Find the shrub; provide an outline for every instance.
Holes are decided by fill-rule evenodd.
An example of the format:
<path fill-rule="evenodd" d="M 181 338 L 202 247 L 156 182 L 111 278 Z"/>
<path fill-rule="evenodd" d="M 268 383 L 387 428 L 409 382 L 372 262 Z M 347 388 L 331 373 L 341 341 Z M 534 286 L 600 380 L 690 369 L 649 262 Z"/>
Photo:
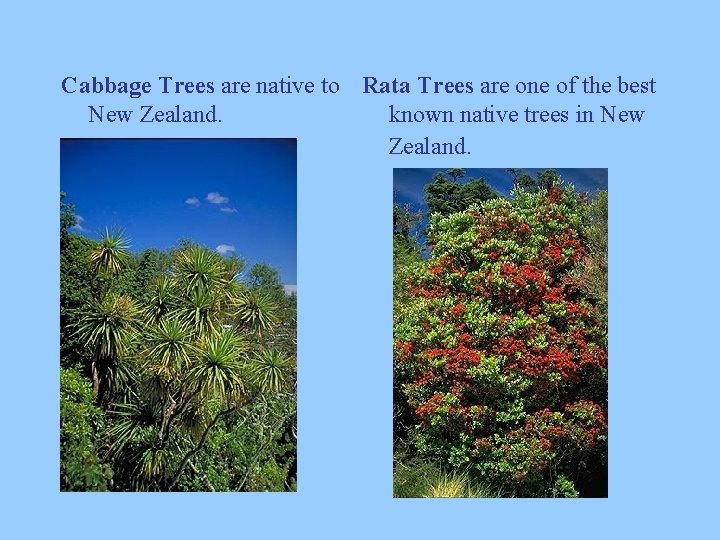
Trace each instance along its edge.
<path fill-rule="evenodd" d="M 102 410 L 94 404 L 94 396 L 90 381 L 82 376 L 77 370 L 61 368 L 60 373 L 60 485 L 62 491 L 108 491 L 112 477 L 112 471 L 108 465 L 102 462 L 97 453 L 96 443 L 104 426 Z"/>

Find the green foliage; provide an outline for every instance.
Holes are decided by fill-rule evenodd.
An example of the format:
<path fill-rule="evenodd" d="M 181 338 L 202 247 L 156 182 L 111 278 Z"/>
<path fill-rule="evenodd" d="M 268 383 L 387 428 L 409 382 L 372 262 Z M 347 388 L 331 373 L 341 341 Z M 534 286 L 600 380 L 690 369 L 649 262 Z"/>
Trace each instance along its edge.
<path fill-rule="evenodd" d="M 112 289 L 119 294 L 128 296 L 139 302 L 148 300 L 153 281 L 169 272 L 172 258 L 168 255 L 155 249 L 146 249 L 137 255 L 128 257 L 119 273 L 112 279 Z"/>
<path fill-rule="evenodd" d="M 108 232 L 98 243 L 68 233 L 61 249 L 61 334 L 67 354 L 66 364 L 75 363 L 92 376 L 92 388 L 73 383 L 72 396 L 63 386 L 63 448 L 61 471 L 66 489 L 169 491 L 180 489 L 217 490 L 287 490 L 295 488 L 295 297 L 285 298 L 275 270 L 266 265 L 258 265 L 252 285 L 239 282 L 242 260 L 223 257 L 190 241 L 168 254 L 148 249 L 135 258 L 129 254 L 125 238 Z M 98 458 L 95 444 L 104 451 Z M 112 464 L 112 486 L 108 481 Z"/>
<path fill-rule="evenodd" d="M 190 388 L 196 388 L 202 396 L 212 399 L 217 399 L 223 402 L 231 402 L 241 397 L 244 392 L 245 382 L 247 378 L 245 364 L 242 359 L 245 352 L 245 344 L 239 336 L 230 331 L 223 331 L 216 335 L 212 335 L 199 345 L 199 353 L 187 373 L 187 383 Z"/>
<path fill-rule="evenodd" d="M 451 472 L 453 473 L 444 473 L 433 483 L 429 487 L 427 497 L 438 498 L 472 498 L 483 497 L 482 493 L 478 493 L 471 487 L 469 477 L 467 473 Z"/>
<path fill-rule="evenodd" d="M 228 277 L 225 272 L 226 268 L 221 258 L 217 253 L 197 245 L 192 245 L 187 248 L 179 250 L 175 254 L 172 268 L 175 280 L 176 287 L 179 293 L 189 297 L 196 293 L 205 293 L 216 290 L 227 282 Z"/>
<path fill-rule="evenodd" d="M 91 370 L 94 390 L 102 403 L 108 392 L 119 392 L 125 377 L 122 362 L 125 356 L 130 353 L 137 330 L 138 309 L 132 299 L 110 292 L 100 301 L 94 301 L 82 312 L 76 328 L 75 334 L 81 339 L 91 356 Z"/>
<path fill-rule="evenodd" d="M 576 498 L 580 496 L 572 481 L 565 476 L 564 475 L 560 475 L 555 482 L 552 494 L 553 497 L 562 498 Z"/>
<path fill-rule="evenodd" d="M 194 336 L 189 326 L 185 325 L 176 317 L 164 317 L 151 324 L 144 355 L 145 361 L 144 367 L 148 374 L 168 383 L 182 376 L 188 369 L 191 364 L 191 355 L 196 353 Z"/>
<path fill-rule="evenodd" d="M 534 177 L 522 169 L 512 168 L 507 170 L 514 175 L 513 189 L 530 193 L 546 192 L 552 188 L 562 184 L 562 180 L 555 170 L 549 169 L 538 171 L 537 176 Z"/>
<path fill-rule="evenodd" d="M 285 295 L 279 303 L 277 314 L 277 321 L 272 333 L 266 333 L 263 337 L 263 346 L 275 349 L 290 357 L 295 357 L 297 348 L 297 295 L 294 293 L 289 295 Z"/>
<path fill-rule="evenodd" d="M 284 296 L 284 289 L 280 279 L 278 271 L 274 268 L 264 263 L 259 263 L 252 266 L 248 274 L 248 284 L 250 288 L 261 296 L 267 297 L 276 303 L 280 303 Z"/>
<path fill-rule="evenodd" d="M 118 274 L 126 263 L 130 257 L 129 248 L 129 244 L 127 240 L 120 231 L 112 231 L 106 229 L 105 234 L 92 250 L 90 254 L 90 261 L 96 273 L 110 275 Z"/>
<path fill-rule="evenodd" d="M 133 402 L 114 404 L 108 415 L 109 426 L 105 434 L 108 446 L 108 457 L 112 459 L 116 473 L 116 484 L 120 491 L 152 491 L 162 489 L 166 474 L 173 461 L 177 462 L 176 455 L 161 450 L 181 443 L 181 439 L 173 433 L 168 438 L 170 444 L 163 445 L 158 444 L 159 436 L 158 426 L 162 413 L 154 401 L 137 401 Z"/>
<path fill-rule="evenodd" d="M 248 479 L 247 487 L 247 491 L 280 492 L 288 490 L 287 481 L 289 470 L 293 462 L 286 462 L 282 467 L 271 457 L 261 465 L 257 473 Z"/>
<path fill-rule="evenodd" d="M 97 352 L 98 356 L 115 360 L 127 352 L 133 337 L 138 314 L 137 306 L 132 299 L 109 292 L 101 302 L 93 302 L 88 310 L 84 312 L 78 325 L 77 331 L 87 346 L 89 350 Z"/>
<path fill-rule="evenodd" d="M 457 178 L 463 178 L 465 174 L 464 169 L 449 169 L 446 174 L 437 172 L 434 178 L 434 182 L 425 186 L 425 199 L 431 214 L 449 215 L 466 210 L 474 205 L 478 205 L 486 201 L 499 197 L 499 194 L 482 179 L 471 179 L 464 184 L 457 182 Z"/>
<path fill-rule="evenodd" d="M 395 460 L 393 478 L 393 496 L 397 498 L 419 498 L 427 496 L 433 484 L 442 474 L 440 467 L 430 462 L 424 460 L 408 461 Z"/>
<path fill-rule="evenodd" d="M 61 275 L 60 284 L 60 348 L 61 364 L 64 368 L 82 364 L 84 352 L 84 345 L 78 336 L 74 334 L 74 329 L 79 321 L 81 309 L 92 303 L 94 298 L 100 295 L 99 284 L 95 279 L 95 275 L 89 262 L 89 254 L 95 243 L 87 238 L 73 234 L 67 234 L 64 242 L 61 243 L 60 258 L 60 271 Z"/>
<path fill-rule="evenodd" d="M 258 334 L 265 332 L 277 323 L 277 304 L 272 298 L 271 294 L 261 289 L 252 289 L 242 293 L 234 302 L 235 309 L 234 316 L 235 319 L 241 327 Z"/>
<path fill-rule="evenodd" d="M 422 260 L 417 242 L 414 238 L 406 238 L 398 234 L 394 234 L 393 239 L 393 320 L 398 324 L 412 314 L 407 313 L 407 308 L 412 305 L 409 284 L 409 280 L 416 270 L 415 266 L 422 265 Z M 407 427 L 412 423 L 411 412 L 400 392 L 400 386 L 396 370 L 394 380 L 394 433 L 396 437 L 404 437 L 407 433 Z"/>
<path fill-rule="evenodd" d="M 412 266 L 422 261 L 420 244 L 419 244 L 417 228 L 425 215 L 421 212 L 413 211 L 410 204 L 400 205 L 394 202 L 393 207 L 393 286 L 395 306 L 399 305 L 407 294 L 407 280 Z"/>
<path fill-rule="evenodd" d="M 251 374 L 253 383 L 263 392 L 278 392 L 287 385 L 287 381 L 294 371 L 293 359 L 274 349 L 263 349 L 255 354 L 250 365 Z"/>
<path fill-rule="evenodd" d="M 501 496 L 501 492 L 495 491 L 475 481 L 467 471 L 449 471 L 438 463 L 418 458 L 410 459 L 405 456 L 396 456 L 393 479 L 393 496 L 397 498 L 491 498 Z"/>
<path fill-rule="evenodd" d="M 273 287 L 279 284 L 279 274 L 277 270 L 266 264 L 262 263 L 254 264 L 248 274 L 248 282 L 251 287 L 258 288 L 262 288 Z"/>
<path fill-rule="evenodd" d="M 295 402 L 291 394 L 280 393 L 272 395 L 259 395 L 219 423 L 193 461 L 193 465 L 179 480 L 180 489 L 188 491 L 295 491 Z"/>
<path fill-rule="evenodd" d="M 67 203 L 64 201 L 66 194 L 62 191 L 60 194 L 60 226 L 61 242 L 65 239 L 64 237 L 68 234 L 67 229 L 76 225 L 77 221 L 77 218 L 74 211 L 74 205 Z"/>
<path fill-rule="evenodd" d="M 587 224 L 582 228 L 588 248 L 588 255 L 577 263 L 571 274 L 575 284 L 581 289 L 592 302 L 598 311 L 601 320 L 607 321 L 608 309 L 608 191 L 601 191 L 590 204 Z"/>
<path fill-rule="evenodd" d="M 142 316 L 146 324 L 151 326 L 157 324 L 172 311 L 179 302 L 176 291 L 173 285 L 173 280 L 169 274 L 161 274 L 150 282 L 147 292 L 144 296 L 145 300 L 142 312 Z"/>
<path fill-rule="evenodd" d="M 60 368 L 60 485 L 62 491 L 108 491 L 112 478 L 112 471 L 109 465 L 102 462 L 97 453 L 96 443 L 104 427 L 104 419 L 102 410 L 94 405 L 94 397 L 89 380 L 85 379 L 77 370 Z"/>
<path fill-rule="evenodd" d="M 416 240 L 406 238 L 401 235 L 395 234 L 393 238 L 393 290 L 395 303 L 396 307 L 407 295 L 407 285 L 409 276 L 414 265 L 421 262 L 420 250 Z"/>

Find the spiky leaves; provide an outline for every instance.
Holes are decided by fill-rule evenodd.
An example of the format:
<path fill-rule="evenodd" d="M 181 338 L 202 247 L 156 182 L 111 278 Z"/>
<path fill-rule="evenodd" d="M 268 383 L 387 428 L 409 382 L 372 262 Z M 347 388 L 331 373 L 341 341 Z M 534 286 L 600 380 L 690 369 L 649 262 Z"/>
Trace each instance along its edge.
<path fill-rule="evenodd" d="M 293 359 L 274 349 L 265 349 L 255 354 L 250 367 L 253 382 L 262 392 L 279 392 L 286 384 L 293 370 Z"/>
<path fill-rule="evenodd" d="M 199 246 L 185 245 L 172 253 L 172 263 L 158 269 L 153 281 L 149 276 L 142 282 L 146 288 L 138 297 L 143 303 L 141 312 L 130 299 L 119 295 L 126 242 L 108 233 L 88 262 L 99 273 L 98 290 L 110 291 L 103 300 L 76 314 L 75 334 L 91 354 L 95 389 L 108 421 L 103 444 L 113 465 L 115 488 L 122 490 L 171 490 L 193 472 L 215 430 L 225 429 L 225 422 L 238 422 L 232 413 L 265 398 L 277 399 L 280 393 L 293 403 L 293 351 L 284 355 L 263 350 L 278 344 L 280 327 L 272 334 L 263 331 L 274 327 L 280 314 L 270 298 L 258 291 L 248 292 L 247 285 L 236 279 L 243 261 L 222 258 L 217 253 Z"/>
<path fill-rule="evenodd" d="M 244 379 L 246 372 L 245 363 L 241 358 L 245 351 L 245 344 L 241 338 L 228 330 L 209 337 L 203 344 L 198 357 L 188 375 L 191 386 L 198 388 L 203 395 L 225 401 L 231 401 L 242 396 L 244 389 Z"/>
<path fill-rule="evenodd" d="M 234 302 L 238 287 L 235 281 L 236 266 L 225 261 L 216 253 L 199 246 L 191 245 L 177 252 L 173 265 L 172 285 L 176 295 L 176 311 L 181 320 L 193 329 L 200 340 L 218 334 L 224 322 L 223 313 L 228 305 Z"/>
<path fill-rule="evenodd" d="M 151 331 L 148 337 L 148 348 L 145 354 L 146 362 L 145 367 L 150 374 L 157 376 L 167 382 L 171 380 L 180 378 L 187 370 L 191 362 L 191 356 L 195 349 L 193 335 L 189 327 L 176 318 L 166 318 L 161 320 Z"/>
<path fill-rule="evenodd" d="M 121 231 L 113 231 L 106 229 L 105 233 L 96 246 L 90 253 L 90 260 L 96 273 L 103 274 L 115 275 L 119 273 L 127 262 L 130 256 L 129 251 L 129 243 L 123 235 Z"/>
<path fill-rule="evenodd" d="M 150 287 L 150 293 L 148 296 L 146 304 L 143 310 L 143 318 L 146 323 L 151 326 L 159 323 L 163 317 L 170 313 L 176 303 L 176 295 L 170 275 L 162 274 L 155 279 Z"/>
<path fill-rule="evenodd" d="M 90 310 L 84 312 L 78 325 L 77 331 L 91 349 L 98 350 L 99 354 L 104 357 L 117 358 L 123 355 L 127 349 L 134 331 L 138 312 L 137 307 L 131 298 L 113 293 L 108 293 L 102 301 L 91 306 Z"/>
<path fill-rule="evenodd" d="M 138 309 L 131 298 L 113 293 L 108 293 L 102 302 L 94 302 L 87 311 L 82 314 L 75 332 L 92 352 L 93 387 L 96 393 L 100 393 L 101 387 L 108 381 L 109 371 L 114 369 L 117 363 L 128 351 L 134 338 L 137 322 Z"/>
<path fill-rule="evenodd" d="M 247 328 L 253 332 L 260 333 L 269 329 L 277 323 L 277 306 L 270 296 L 258 290 L 250 290 L 244 292 L 238 299 L 235 304 L 235 317 L 243 328 Z"/>
<path fill-rule="evenodd" d="M 141 490 L 157 489 L 168 466 L 169 454 L 165 448 L 161 447 L 157 429 L 159 417 L 159 410 L 151 402 L 144 402 L 121 404 L 115 406 L 111 412 L 112 423 L 107 433 L 109 444 L 108 455 L 124 468 L 132 472 L 130 489 Z"/>
<path fill-rule="evenodd" d="M 228 274 L 227 268 L 222 259 L 218 254 L 200 246 L 192 245 L 177 252 L 173 267 L 176 282 L 183 294 L 188 296 L 197 291 L 207 291 L 215 289 L 227 282 Z"/>
<path fill-rule="evenodd" d="M 218 333 L 221 327 L 220 310 L 221 305 L 219 295 L 217 291 L 209 290 L 199 288 L 191 290 L 187 296 L 181 299 L 181 304 L 177 312 L 180 319 L 184 324 L 193 329 L 196 335 L 202 339 Z"/>

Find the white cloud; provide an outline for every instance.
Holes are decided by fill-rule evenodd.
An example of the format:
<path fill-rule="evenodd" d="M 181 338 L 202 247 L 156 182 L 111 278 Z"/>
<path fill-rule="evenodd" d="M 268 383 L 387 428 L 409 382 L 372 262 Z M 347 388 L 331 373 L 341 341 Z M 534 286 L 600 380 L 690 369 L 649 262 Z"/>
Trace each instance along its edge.
<path fill-rule="evenodd" d="M 196 207 L 201 205 L 200 200 L 196 197 L 191 197 L 187 199 L 186 198 L 185 203 L 191 206 L 195 206 Z"/>
<path fill-rule="evenodd" d="M 75 217 L 76 221 L 75 225 L 71 227 L 73 229 L 82 232 L 87 232 L 87 231 L 82 225 L 85 220 L 81 215 L 75 214 Z"/>
<path fill-rule="evenodd" d="M 222 212 L 229 213 L 236 213 L 239 211 L 235 208 L 229 207 L 223 207 L 219 210 Z"/>
<path fill-rule="evenodd" d="M 229 201 L 229 197 L 223 196 L 217 192 L 211 192 L 207 194 L 206 200 L 214 204 L 225 204 Z"/>
<path fill-rule="evenodd" d="M 221 244 L 216 247 L 216 251 L 223 255 L 223 256 L 231 252 L 235 252 L 236 250 L 235 246 L 226 244 Z"/>
<path fill-rule="evenodd" d="M 284 290 L 284 291 L 286 295 L 297 294 L 297 284 L 285 284 L 284 286 L 283 284 Z"/>

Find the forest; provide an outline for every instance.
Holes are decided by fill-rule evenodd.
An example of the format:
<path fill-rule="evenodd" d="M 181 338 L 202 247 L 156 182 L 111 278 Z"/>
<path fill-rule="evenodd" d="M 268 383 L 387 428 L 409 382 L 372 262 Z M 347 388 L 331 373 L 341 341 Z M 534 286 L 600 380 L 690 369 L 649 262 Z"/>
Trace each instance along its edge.
<path fill-rule="evenodd" d="M 608 188 L 587 192 L 579 191 L 553 168 L 530 173 L 520 169 L 504 170 L 513 188 L 503 195 L 482 178 L 467 179 L 464 168 L 437 172 L 424 186 L 424 205 L 395 201 L 393 210 L 394 302 L 393 391 L 394 497 L 607 497 L 608 476 Z"/>
<path fill-rule="evenodd" d="M 296 294 L 286 295 L 277 270 L 261 262 L 247 269 L 241 257 L 223 255 L 188 239 L 169 250 L 147 249 L 132 254 L 122 231 L 107 229 L 98 241 L 74 232 L 77 219 L 73 205 L 60 196 L 60 490 L 69 491 L 296 491 L 297 472 L 296 453 Z"/>

